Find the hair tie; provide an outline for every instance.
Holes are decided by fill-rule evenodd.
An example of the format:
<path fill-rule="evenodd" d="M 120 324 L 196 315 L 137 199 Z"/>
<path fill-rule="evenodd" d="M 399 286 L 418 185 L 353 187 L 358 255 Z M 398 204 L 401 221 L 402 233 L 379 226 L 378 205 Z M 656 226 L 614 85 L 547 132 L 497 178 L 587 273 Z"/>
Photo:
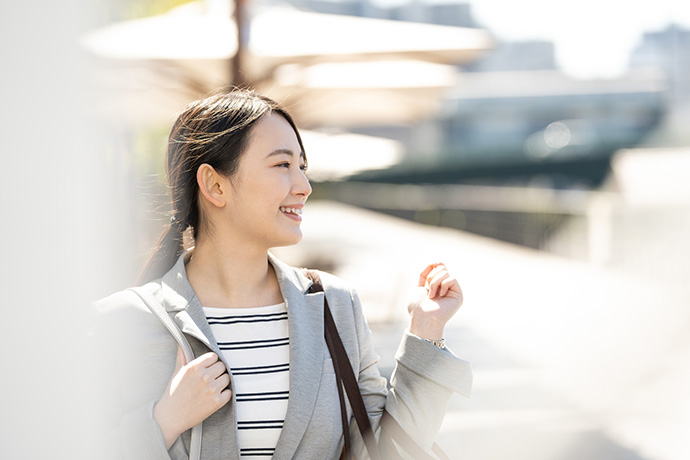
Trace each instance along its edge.
<path fill-rule="evenodd" d="M 170 221 L 171 228 L 172 227 L 176 227 L 181 233 L 185 228 L 185 227 L 180 219 L 176 216 L 171 216 Z"/>

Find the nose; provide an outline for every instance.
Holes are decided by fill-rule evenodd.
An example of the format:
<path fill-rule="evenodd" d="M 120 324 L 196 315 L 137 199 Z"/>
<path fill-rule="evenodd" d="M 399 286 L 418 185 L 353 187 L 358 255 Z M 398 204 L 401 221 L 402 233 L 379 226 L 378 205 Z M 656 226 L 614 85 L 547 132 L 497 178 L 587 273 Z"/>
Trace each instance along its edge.
<path fill-rule="evenodd" d="M 293 187 L 293 193 L 303 198 L 305 202 L 312 192 L 312 188 L 308 179 L 304 171 L 300 170 L 297 177 Z"/>

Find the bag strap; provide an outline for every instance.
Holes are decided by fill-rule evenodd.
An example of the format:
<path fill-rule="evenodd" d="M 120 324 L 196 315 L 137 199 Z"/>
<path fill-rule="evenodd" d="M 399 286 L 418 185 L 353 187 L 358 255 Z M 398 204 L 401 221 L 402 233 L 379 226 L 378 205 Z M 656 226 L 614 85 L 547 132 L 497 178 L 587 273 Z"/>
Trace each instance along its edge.
<path fill-rule="evenodd" d="M 381 457 L 355 375 L 331 313 L 326 295 L 318 273 L 305 269 L 304 273 L 313 283 L 308 292 L 324 292 L 324 331 L 326 340 L 333 362 L 339 394 L 341 409 L 341 418 L 343 425 L 343 432 L 345 439 L 345 455 L 348 459 L 351 455 L 349 433 L 345 418 L 346 408 L 342 396 L 342 385 L 345 388 L 354 416 L 368 452 L 372 460 L 380 460 Z M 416 459 L 423 460 L 435 460 L 433 456 L 429 454 L 413 440 L 389 413 L 385 412 L 381 422 L 381 428 L 399 445 Z M 435 442 L 432 449 L 441 460 L 451 460 Z M 385 439 L 391 453 L 397 452 L 390 439 Z"/>
<path fill-rule="evenodd" d="M 334 367 L 338 369 L 336 376 L 340 385 L 344 386 L 346 392 L 356 421 L 368 452 L 372 460 L 381 460 L 381 458 L 368 415 L 358 384 L 345 349 L 336 328 L 330 309 L 324 295 L 324 309 L 325 331 L 326 338 L 333 361 Z M 341 405 L 341 413 L 344 412 L 344 405 Z"/>
<path fill-rule="evenodd" d="M 186 361 L 189 362 L 195 358 L 191 346 L 180 329 L 170 316 L 161 303 L 155 297 L 144 290 L 143 288 L 130 288 L 130 290 L 139 296 L 149 309 L 169 331 L 182 350 Z M 201 456 L 202 422 L 192 428 L 189 460 L 200 460 Z"/>
<path fill-rule="evenodd" d="M 343 386 L 347 394 L 354 416 L 368 452 L 372 460 L 381 460 L 379 451 L 362 397 L 352 370 L 351 364 L 336 328 L 320 278 L 317 272 L 305 270 L 305 275 L 312 280 L 312 285 L 309 289 L 309 293 L 324 292 L 324 336 L 333 362 L 340 403 L 343 434 L 345 442 L 344 455 L 346 459 L 352 459 L 351 443 L 349 433 L 349 424 L 347 420 L 347 412 L 343 395 Z M 351 384 L 355 385 L 356 391 L 352 391 Z"/>
<path fill-rule="evenodd" d="M 330 354 L 331 353 L 336 380 L 340 407 L 341 423 L 344 436 L 344 443 L 343 460 L 352 460 L 352 452 L 349 431 L 349 424 L 347 418 L 347 411 L 342 409 L 345 408 L 344 391 L 342 383 L 341 385 L 342 379 L 341 368 L 338 361 L 338 358 L 334 351 L 334 346 L 331 334 L 325 332 L 325 337 Z"/>

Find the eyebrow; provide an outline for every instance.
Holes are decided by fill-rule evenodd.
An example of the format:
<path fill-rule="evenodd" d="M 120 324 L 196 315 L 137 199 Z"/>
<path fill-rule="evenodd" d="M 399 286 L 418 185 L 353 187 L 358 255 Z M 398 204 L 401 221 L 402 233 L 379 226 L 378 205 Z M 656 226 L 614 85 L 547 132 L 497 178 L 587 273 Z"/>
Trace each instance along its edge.
<path fill-rule="evenodd" d="M 292 150 L 286 149 L 278 149 L 268 154 L 268 158 L 279 155 L 285 154 L 291 156 L 295 156 L 294 152 Z M 306 159 L 306 155 L 304 151 L 300 151 L 298 156 L 302 159 Z"/>

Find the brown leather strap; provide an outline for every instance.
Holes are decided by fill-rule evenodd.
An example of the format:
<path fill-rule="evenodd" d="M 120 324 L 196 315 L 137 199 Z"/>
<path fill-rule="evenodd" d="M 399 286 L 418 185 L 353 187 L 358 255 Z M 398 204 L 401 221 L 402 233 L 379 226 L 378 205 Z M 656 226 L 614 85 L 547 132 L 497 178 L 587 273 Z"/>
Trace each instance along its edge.
<path fill-rule="evenodd" d="M 324 334 L 332 361 L 336 378 L 336 383 L 338 394 L 340 407 L 341 423 L 344 441 L 344 448 L 341 456 L 341 460 L 352 460 L 352 453 L 349 432 L 349 424 L 347 418 L 347 414 L 343 392 L 343 387 L 341 383 L 340 372 L 340 368 L 337 364 L 332 342 L 325 326 L 324 320 Z M 303 269 L 304 274 L 313 282 L 308 291 L 310 293 L 324 292 L 318 273 L 316 272 Z M 324 308 L 326 308 L 326 299 L 324 301 Z"/>
<path fill-rule="evenodd" d="M 341 420 L 345 445 L 344 455 L 346 459 L 352 459 L 352 454 L 349 427 L 346 416 L 347 412 L 342 392 L 344 387 L 351 405 L 356 422 L 365 444 L 367 450 L 372 460 L 381 460 L 378 448 L 363 400 L 348 357 L 339 335 L 324 292 L 324 335 L 333 362 L 341 409 Z M 308 291 L 312 293 L 324 291 L 318 273 L 305 270 L 305 274 L 312 280 L 312 285 Z M 352 387 L 353 383 L 357 391 L 355 392 Z"/>
<path fill-rule="evenodd" d="M 324 295 L 324 309 L 325 331 L 327 343 L 330 341 L 332 345 L 331 353 L 334 365 L 340 368 L 340 375 L 339 380 L 344 387 L 360 432 L 370 457 L 373 460 L 381 460 L 381 458 L 362 396 L 359 390 L 359 386 L 353 371 L 348 357 L 339 335 L 326 299 Z M 341 405 L 341 412 L 346 408 Z"/>
<path fill-rule="evenodd" d="M 347 418 L 347 413 L 344 398 L 341 371 L 341 367 L 337 355 L 334 350 L 334 346 L 332 338 L 327 329 L 325 327 L 325 337 L 332 359 L 336 379 L 336 383 L 338 391 L 339 402 L 341 410 L 340 413 L 344 439 L 344 458 L 347 460 L 352 460 L 352 452 L 349 431 L 349 424 Z"/>
<path fill-rule="evenodd" d="M 382 459 L 369 419 L 354 372 L 332 316 L 318 272 L 304 269 L 304 273 L 313 283 L 308 292 L 324 292 L 324 335 L 332 359 L 335 372 L 341 410 L 341 420 L 345 442 L 344 458 L 350 459 L 352 454 L 348 426 L 346 416 L 346 408 L 342 392 L 344 387 L 360 432 L 371 460 L 378 460 Z M 383 437 L 390 459 L 402 458 L 390 440 L 391 438 L 406 451 L 414 456 L 415 460 L 435 460 L 433 456 L 429 454 L 412 439 L 389 413 L 385 412 L 381 422 L 381 427 L 388 435 Z M 440 447 L 435 442 L 432 449 L 441 460 L 450 460 Z"/>

